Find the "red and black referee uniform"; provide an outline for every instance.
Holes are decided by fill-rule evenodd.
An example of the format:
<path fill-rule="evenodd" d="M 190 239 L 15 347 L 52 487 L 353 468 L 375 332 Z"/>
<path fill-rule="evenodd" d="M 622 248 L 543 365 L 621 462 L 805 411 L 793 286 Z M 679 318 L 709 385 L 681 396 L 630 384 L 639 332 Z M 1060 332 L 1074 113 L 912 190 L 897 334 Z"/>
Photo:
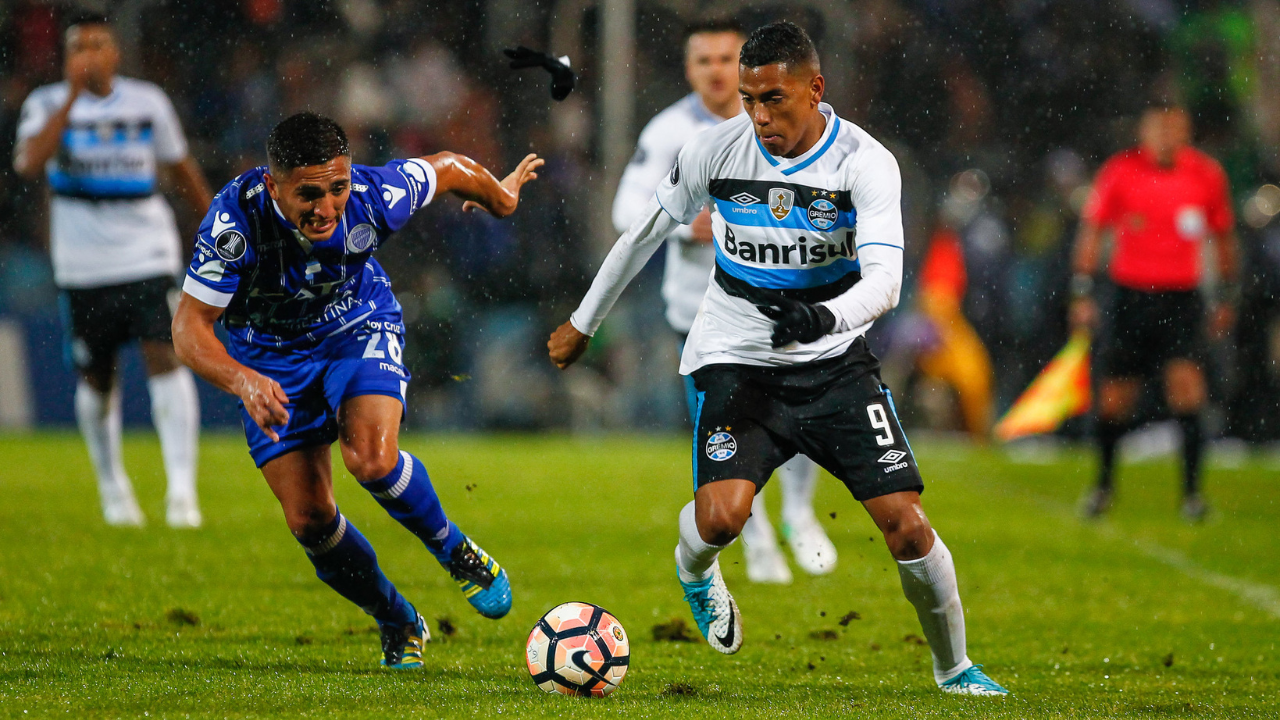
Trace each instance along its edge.
<path fill-rule="evenodd" d="M 1084 210 L 1084 219 L 1099 228 L 1113 230 L 1114 248 L 1108 271 L 1116 291 L 1097 338 L 1095 373 L 1100 380 L 1158 377 L 1172 360 L 1186 359 L 1203 368 L 1206 354 L 1205 309 L 1200 291 L 1206 242 L 1232 233 L 1234 222 L 1227 178 L 1221 166 L 1211 157 L 1189 146 L 1175 151 L 1172 165 L 1161 165 L 1151 151 L 1139 147 L 1116 154 L 1100 168 L 1090 199 Z M 1184 492 L 1189 497 L 1197 495 L 1202 438 L 1198 412 L 1176 416 L 1184 435 Z M 1110 490 L 1116 444 L 1129 427 L 1118 419 L 1100 419 L 1098 431 L 1103 456 L 1099 488 Z"/>

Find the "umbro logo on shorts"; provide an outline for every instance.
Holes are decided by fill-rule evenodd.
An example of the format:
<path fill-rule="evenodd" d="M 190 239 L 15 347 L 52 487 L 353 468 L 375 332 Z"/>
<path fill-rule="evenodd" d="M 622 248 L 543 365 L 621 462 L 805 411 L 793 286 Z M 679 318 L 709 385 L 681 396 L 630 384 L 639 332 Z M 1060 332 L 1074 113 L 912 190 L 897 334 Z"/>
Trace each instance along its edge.
<path fill-rule="evenodd" d="M 878 462 L 888 464 L 895 464 L 901 460 L 906 456 L 905 452 L 895 449 L 891 449 L 882 455 L 878 460 Z"/>
<path fill-rule="evenodd" d="M 888 465 L 883 469 L 886 474 L 907 468 L 910 465 L 902 460 L 907 456 L 907 453 L 896 449 L 891 449 L 884 453 L 877 461 Z"/>

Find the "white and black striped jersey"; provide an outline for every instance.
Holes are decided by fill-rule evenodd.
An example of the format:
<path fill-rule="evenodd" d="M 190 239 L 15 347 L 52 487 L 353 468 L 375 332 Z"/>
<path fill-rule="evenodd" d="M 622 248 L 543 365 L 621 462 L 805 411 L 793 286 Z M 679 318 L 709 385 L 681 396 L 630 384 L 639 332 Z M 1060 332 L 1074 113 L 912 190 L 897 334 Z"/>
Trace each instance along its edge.
<path fill-rule="evenodd" d="M 884 146 L 859 127 L 838 117 L 827 104 L 819 105 L 827 123 L 823 135 L 806 153 L 794 158 L 772 157 L 758 140 L 751 119 L 745 114 L 708 129 L 685 145 L 667 179 L 659 186 L 653 205 L 618 241 L 571 321 L 580 332 L 593 333 L 625 285 L 672 228 L 691 221 L 709 201 L 712 205 L 716 268 L 685 347 L 680 369 L 685 375 L 707 364 L 791 365 L 839 355 L 881 315 L 896 305 L 901 284 L 903 239 L 900 202 L 901 182 L 896 160 Z M 770 342 L 772 324 L 751 299 L 756 288 L 775 290 L 830 307 L 837 321 L 834 331 L 815 342 L 773 349 Z"/>
<path fill-rule="evenodd" d="M 697 93 L 690 93 L 652 118 L 640 134 L 636 151 L 621 178 L 612 209 L 613 222 L 618 232 L 623 233 L 643 213 L 655 190 L 672 168 L 682 147 L 702 130 L 720 124 L 724 119 L 710 112 Z M 688 226 L 682 226 L 671 233 L 667 240 L 662 295 L 666 304 L 666 320 L 678 332 L 688 334 L 706 290 L 716 254 L 712 245 L 693 241 Z"/>

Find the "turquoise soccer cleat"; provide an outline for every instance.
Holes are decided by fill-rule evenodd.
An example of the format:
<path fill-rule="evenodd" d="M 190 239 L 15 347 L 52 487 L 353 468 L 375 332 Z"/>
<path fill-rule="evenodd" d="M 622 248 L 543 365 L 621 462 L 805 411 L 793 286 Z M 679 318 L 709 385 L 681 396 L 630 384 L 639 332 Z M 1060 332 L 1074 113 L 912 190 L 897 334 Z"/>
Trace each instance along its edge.
<path fill-rule="evenodd" d="M 1005 696 L 1009 694 L 1008 690 L 999 685 L 985 674 L 981 669 L 983 665 L 973 665 L 950 680 L 939 684 L 939 688 L 945 692 L 953 694 L 979 696 Z"/>
<path fill-rule="evenodd" d="M 684 600 L 688 602 L 699 630 L 712 648 L 724 654 L 734 654 L 740 649 L 743 637 L 740 613 L 724 582 L 717 562 L 713 567 L 713 576 L 702 581 L 690 583 L 680 580 L 684 593 Z"/>
<path fill-rule="evenodd" d="M 431 639 L 423 617 L 415 612 L 415 622 L 406 625 L 386 624 L 379 624 L 383 654 L 382 665 L 392 669 L 417 669 L 423 667 L 422 651 L 424 645 Z"/>
<path fill-rule="evenodd" d="M 467 600 L 484 617 L 494 619 L 502 618 L 510 611 L 512 604 L 512 593 L 507 573 L 488 554 L 466 536 L 452 550 L 449 562 L 442 564 L 458 584 Z"/>

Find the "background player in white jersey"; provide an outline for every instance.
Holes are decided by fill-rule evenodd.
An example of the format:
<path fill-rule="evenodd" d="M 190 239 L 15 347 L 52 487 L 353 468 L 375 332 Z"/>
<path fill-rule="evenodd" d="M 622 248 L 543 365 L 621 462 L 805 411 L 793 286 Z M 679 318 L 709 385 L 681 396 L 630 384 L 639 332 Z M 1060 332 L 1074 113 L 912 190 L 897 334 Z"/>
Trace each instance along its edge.
<path fill-rule="evenodd" d="M 46 174 L 52 193 L 50 242 L 56 283 L 60 287 L 71 355 L 80 377 L 75 396 L 75 412 L 96 472 L 105 519 L 112 525 L 142 525 L 144 518 L 122 464 L 120 445 L 120 394 L 115 382 L 117 351 L 122 344 L 140 339 L 147 372 L 153 419 L 159 436 L 168 483 L 167 522 L 174 527 L 196 527 L 202 523 L 195 490 L 199 415 L 197 392 L 191 372 L 180 365 L 173 351 L 170 328 L 176 276 L 185 260 L 172 210 L 158 191 L 158 176 L 167 170 L 180 194 L 200 216 L 207 211 L 212 195 L 196 162 L 190 157 L 179 121 L 167 96 L 154 84 L 115 75 L 121 58 L 113 31 L 103 15 L 83 15 L 70 24 L 65 37 L 65 81 L 35 89 L 22 106 L 14 162 L 15 171 L 30 180 Z"/>
<path fill-rule="evenodd" d="M 738 57 L 745 35 L 736 21 L 712 20 L 690 26 L 686 32 L 685 73 L 692 92 L 654 117 L 640 134 L 637 149 L 621 179 L 613 206 L 613 223 L 621 234 L 640 216 L 662 180 L 672 168 L 682 147 L 699 132 L 740 114 L 743 110 L 738 91 Z M 687 337 L 706 290 L 715 261 L 710 210 L 703 207 L 691 224 L 678 227 L 668 236 L 662 289 L 668 323 L 683 339 Z M 837 552 L 817 520 L 812 505 L 818 467 L 804 455 L 798 455 L 778 469 L 783 491 L 783 531 L 800 565 L 813 575 L 833 571 Z M 754 498 L 751 517 L 742 529 L 748 578 L 756 582 L 790 583 L 792 577 L 768 518 L 763 492 Z M 692 376 L 683 375 L 691 421 L 697 405 Z"/>
<path fill-rule="evenodd" d="M 862 129 L 838 117 L 822 99 L 825 84 L 812 40 L 796 25 L 781 21 L 757 29 L 742 46 L 739 86 L 746 114 L 705 131 L 687 145 L 653 201 L 611 251 L 582 304 L 548 341 L 552 361 L 562 368 L 576 361 L 621 291 L 669 232 L 712 202 L 717 267 L 683 353 L 681 372 L 693 375 L 699 396 L 694 451 L 695 499 L 681 511 L 676 561 L 680 583 L 701 632 L 715 650 L 730 655 L 742 646 L 741 618 L 718 567 L 717 556 L 740 532 L 749 515 L 753 496 L 779 464 L 803 451 L 844 483 L 874 519 L 898 565 L 904 594 L 914 606 L 932 652 L 935 681 L 943 691 L 973 695 L 1008 694 L 966 657 L 964 619 L 951 555 L 926 518 L 920 502 L 923 481 L 863 335 L 875 319 L 897 305 L 901 283 L 903 240 L 899 170 L 892 154 Z"/>

